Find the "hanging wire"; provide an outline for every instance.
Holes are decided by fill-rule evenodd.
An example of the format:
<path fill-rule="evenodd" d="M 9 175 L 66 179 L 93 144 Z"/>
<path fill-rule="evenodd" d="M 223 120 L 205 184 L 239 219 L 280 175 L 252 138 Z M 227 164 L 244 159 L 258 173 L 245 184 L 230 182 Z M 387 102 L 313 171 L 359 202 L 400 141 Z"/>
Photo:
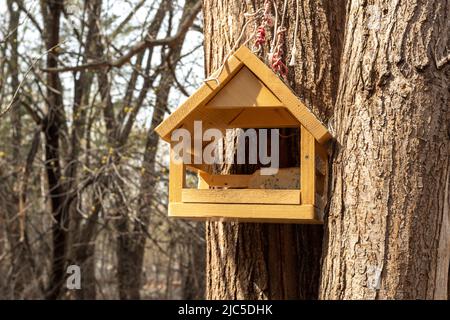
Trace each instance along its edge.
<path fill-rule="evenodd" d="M 233 46 L 226 56 L 224 57 L 223 61 L 217 70 L 212 73 L 209 77 L 202 81 L 206 83 L 211 81 L 215 81 L 217 85 L 221 85 L 218 77 L 221 73 L 226 63 L 229 58 L 235 51 L 241 40 L 242 39 L 249 24 L 257 20 L 261 15 L 264 11 L 264 8 L 261 8 L 256 11 L 252 13 L 244 13 L 244 17 L 249 18 L 245 23 L 241 30 L 240 34 L 238 38 L 235 42 Z M 257 30 L 255 29 L 245 41 L 242 45 L 247 45 L 250 40 L 253 39 L 256 34 Z"/>
<path fill-rule="evenodd" d="M 261 9 L 256 12 L 247 15 L 252 18 L 247 21 L 242 28 L 241 32 L 239 36 L 231 49 L 227 54 L 223 60 L 223 61 L 218 69 L 212 73 L 209 77 L 204 80 L 202 81 L 205 82 L 215 81 L 218 85 L 220 85 L 220 81 L 217 77 L 221 74 L 224 67 L 228 59 L 236 50 L 244 35 L 245 31 L 250 23 L 251 23 L 257 20 L 256 16 L 258 13 L 258 11 L 262 12 Z M 247 45 L 250 41 L 255 35 L 256 34 L 256 30 L 254 30 L 250 36 L 246 39 L 242 45 Z"/>
<path fill-rule="evenodd" d="M 275 34 L 278 27 L 278 11 L 277 6 L 274 0 L 272 0 L 272 4 L 274 9 L 275 14 L 274 33 L 274 34 L 270 48 L 269 54 L 268 55 L 269 61 L 272 61 L 273 54 L 276 43 L 276 38 L 277 40 L 276 34 Z"/>
<path fill-rule="evenodd" d="M 295 66 L 297 47 L 296 43 L 297 43 L 298 30 L 299 16 L 300 15 L 299 10 L 299 0 L 296 0 L 296 17 L 294 35 L 293 42 L 293 46 L 291 52 L 291 58 L 289 64 L 289 66 Z"/>

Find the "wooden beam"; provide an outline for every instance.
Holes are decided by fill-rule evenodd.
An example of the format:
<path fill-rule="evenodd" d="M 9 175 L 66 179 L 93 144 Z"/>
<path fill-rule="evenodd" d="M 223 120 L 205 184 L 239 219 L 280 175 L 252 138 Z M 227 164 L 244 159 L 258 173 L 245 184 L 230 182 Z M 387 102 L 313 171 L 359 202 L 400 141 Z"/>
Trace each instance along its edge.
<path fill-rule="evenodd" d="M 301 126 L 300 151 L 300 162 L 301 180 L 302 200 L 302 204 L 308 204 L 315 205 L 315 172 L 316 174 L 315 165 L 315 139 L 309 131 L 303 126 Z"/>
<path fill-rule="evenodd" d="M 187 164 L 186 167 L 187 170 L 191 172 L 197 173 L 201 172 L 204 173 L 208 173 L 210 169 L 210 166 L 205 164 Z"/>
<path fill-rule="evenodd" d="M 249 182 L 253 175 L 214 175 L 203 172 L 200 172 L 199 175 L 211 186 L 219 187 L 240 188 L 248 188 Z"/>
<path fill-rule="evenodd" d="M 191 189 L 182 189 L 182 203 L 217 203 L 232 204 L 237 203 L 282 204 L 300 204 L 300 190 L 276 190 L 254 189 L 220 189 L 222 190 L 214 189 L 207 190 Z"/>
<path fill-rule="evenodd" d="M 297 127 L 301 124 L 284 108 L 271 108 L 267 107 L 256 110 L 252 108 L 243 109 L 241 113 L 231 121 L 228 123 L 228 127 L 233 128 L 280 128 Z"/>
<path fill-rule="evenodd" d="M 202 178 L 212 187 L 240 188 L 263 189 L 300 189 L 300 179 L 299 168 L 292 167 L 290 168 L 280 168 L 276 175 L 262 175 L 259 169 L 252 174 L 242 175 L 236 174 L 227 175 L 211 174 L 200 171 Z"/>
<path fill-rule="evenodd" d="M 311 205 L 292 205 L 248 204 L 230 204 L 190 203 L 176 203 L 169 203 L 169 216 L 174 217 L 204 220 L 237 221 L 248 222 L 288 223 L 317 224 L 322 224 L 322 213 L 315 207 Z"/>
<path fill-rule="evenodd" d="M 197 175 L 198 179 L 198 189 L 209 189 L 210 186 L 209 186 L 208 182 L 204 179 L 203 178 L 201 173 L 200 171 Z"/>
<path fill-rule="evenodd" d="M 186 182 L 185 181 L 185 165 L 180 161 L 174 160 L 175 154 L 172 147 L 170 153 L 169 174 L 169 202 L 180 202 L 182 198 L 182 190 L 185 186 Z"/>

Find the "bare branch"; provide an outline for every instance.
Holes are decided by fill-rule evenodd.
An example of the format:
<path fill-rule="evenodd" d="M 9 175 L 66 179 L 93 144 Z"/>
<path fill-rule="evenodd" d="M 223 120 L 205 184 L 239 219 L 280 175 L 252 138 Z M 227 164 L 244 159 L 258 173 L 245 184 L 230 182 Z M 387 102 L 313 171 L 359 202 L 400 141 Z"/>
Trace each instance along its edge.
<path fill-rule="evenodd" d="M 31 72 L 34 67 L 44 56 L 52 51 L 56 48 L 61 46 L 64 42 L 61 42 L 47 50 L 33 61 L 33 62 L 29 68 L 26 72 L 21 82 L 17 88 L 16 89 L 11 100 L 11 101 L 4 110 L 0 110 L 0 118 L 4 116 L 12 107 L 19 92 L 24 83 L 27 78 L 28 74 Z"/>
<path fill-rule="evenodd" d="M 159 46 L 175 47 L 191 27 L 202 6 L 202 2 L 199 0 L 193 7 L 191 12 L 182 23 L 177 33 L 173 36 L 160 39 L 144 39 L 133 46 L 127 53 L 113 61 L 108 61 L 108 60 L 92 62 L 77 66 L 73 66 L 58 68 L 47 68 L 41 69 L 45 72 L 74 72 L 86 69 L 114 68 L 118 68 L 129 62 L 133 56 L 148 48 Z"/>

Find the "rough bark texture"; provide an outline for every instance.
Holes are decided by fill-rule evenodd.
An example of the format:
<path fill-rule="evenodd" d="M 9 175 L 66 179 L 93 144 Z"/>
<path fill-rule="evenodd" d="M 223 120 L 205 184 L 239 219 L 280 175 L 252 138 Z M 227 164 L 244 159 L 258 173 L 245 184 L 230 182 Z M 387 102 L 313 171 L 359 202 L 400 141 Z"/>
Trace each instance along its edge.
<path fill-rule="evenodd" d="M 448 24 L 449 1 L 407 1 L 377 1 L 373 6 L 364 1 L 353 1 L 349 4 L 338 97 L 334 117 L 336 143 L 336 155 L 333 167 L 333 195 L 327 227 L 321 285 L 321 299 L 446 299 L 450 250 L 449 205 L 450 97 L 448 85 L 449 81 Z"/>
<path fill-rule="evenodd" d="M 294 225 L 212 223 L 207 223 L 206 231 L 207 243 L 207 298 L 214 299 L 313 299 L 318 298 L 320 261 L 323 231 L 322 226 Z M 334 1 L 300 1 L 296 66 L 290 68 L 289 82 L 293 89 L 322 119 L 326 120 L 333 107 L 337 92 L 338 68 L 343 34 L 341 28 L 346 6 L 336 6 Z M 252 12 L 263 7 L 263 1 L 220 1 L 204 0 L 205 63 L 208 74 L 219 66 L 237 39 L 243 25 L 245 12 Z M 294 35 L 296 12 L 296 1 L 289 0 L 287 8 L 287 14 L 284 25 L 287 29 L 286 37 L 288 60 Z M 298 135 L 294 137 L 281 151 L 284 165 L 295 165 L 298 160 Z M 280 0 L 278 9 L 281 23 L 282 2 Z M 261 58 L 267 58 L 267 46 Z M 249 33 L 253 32 L 253 25 L 250 26 Z M 272 36 L 268 34 L 268 40 L 272 41 Z"/>

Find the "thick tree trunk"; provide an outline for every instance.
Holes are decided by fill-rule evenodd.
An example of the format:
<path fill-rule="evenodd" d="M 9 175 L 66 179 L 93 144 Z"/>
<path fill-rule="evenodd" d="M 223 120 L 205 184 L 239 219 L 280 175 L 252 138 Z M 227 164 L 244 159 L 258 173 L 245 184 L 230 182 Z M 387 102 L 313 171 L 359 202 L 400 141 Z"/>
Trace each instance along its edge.
<path fill-rule="evenodd" d="M 381 1 L 371 5 L 363 1 L 335 2 L 300 1 L 300 24 L 298 30 L 297 65 L 290 69 L 291 86 L 325 123 L 332 117 L 330 129 L 337 139 L 333 148 L 333 170 L 330 211 L 327 221 L 320 282 L 314 272 L 319 268 L 319 259 L 310 258 L 320 254 L 320 235 L 308 226 L 257 225 L 208 223 L 207 228 L 208 298 L 314 298 L 320 283 L 320 299 L 447 298 L 450 249 L 449 204 L 449 149 L 449 61 L 446 31 L 448 20 L 448 3 L 440 1 L 421 2 L 413 0 L 399 2 Z M 216 2 L 204 0 L 206 70 L 216 69 L 242 26 L 243 14 L 250 7 L 231 1 Z M 288 1 L 287 33 L 291 40 L 295 1 Z M 309 284 L 299 275 L 308 275 Z"/>
<path fill-rule="evenodd" d="M 259 224 L 212 223 L 207 223 L 206 233 L 207 243 L 207 297 L 211 299 L 314 299 L 318 297 L 322 240 L 323 231 L 322 226 Z M 343 35 L 342 25 L 345 14 L 344 2 L 340 5 L 336 5 L 335 1 L 307 1 L 299 0 L 299 23 L 297 37 L 297 48 L 296 65 L 289 70 L 289 82 L 295 92 L 324 120 L 331 114 L 337 91 L 338 69 Z M 253 12 L 263 7 L 263 1 L 220 1 L 204 0 L 205 62 L 207 73 L 217 69 L 237 39 L 243 25 L 245 12 Z M 290 49 L 293 41 L 297 11 L 295 0 L 289 0 L 284 25 L 287 29 L 286 38 L 288 56 L 286 60 L 290 58 Z M 289 143 L 279 152 L 287 157 L 281 161 L 286 165 L 295 165 L 298 161 L 298 143 Z M 278 11 L 280 24 L 283 5 L 279 0 Z M 261 58 L 267 61 L 267 45 Z M 272 35 L 268 35 L 268 41 L 272 41 Z M 252 24 L 247 35 L 253 31 Z M 293 141 L 299 141 L 298 137 L 294 137 Z"/>
<path fill-rule="evenodd" d="M 338 97 L 334 115 L 336 154 L 333 166 L 333 194 L 327 227 L 321 285 L 321 299 L 446 299 L 450 250 L 449 202 L 450 148 L 450 113 L 448 31 L 449 1 L 376 1 L 375 5 L 353 1 L 349 4 Z"/>

